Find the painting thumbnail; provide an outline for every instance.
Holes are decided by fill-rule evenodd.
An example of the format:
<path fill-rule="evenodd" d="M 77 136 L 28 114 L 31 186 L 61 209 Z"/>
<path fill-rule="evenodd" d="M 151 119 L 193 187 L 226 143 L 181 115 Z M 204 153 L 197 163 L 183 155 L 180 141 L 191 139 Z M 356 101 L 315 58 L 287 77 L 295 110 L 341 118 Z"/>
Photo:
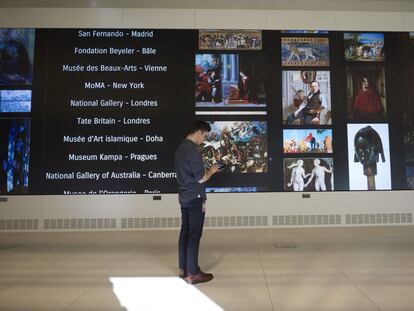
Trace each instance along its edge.
<path fill-rule="evenodd" d="M 333 158 L 284 158 L 284 191 L 334 191 L 334 181 Z"/>
<path fill-rule="evenodd" d="M 344 33 L 345 60 L 350 61 L 385 61 L 384 46 L 384 33 Z"/>
<path fill-rule="evenodd" d="M 283 135 L 284 145 L 283 147 L 284 153 L 333 153 L 332 142 L 332 129 L 283 129 Z"/>
<path fill-rule="evenodd" d="M 385 90 L 385 74 L 383 68 L 371 69 L 357 69 L 348 67 L 346 72 L 347 76 L 347 103 L 348 119 L 364 120 L 378 120 L 385 119 L 387 115 L 386 97 Z"/>
<path fill-rule="evenodd" d="M 241 192 L 256 192 L 258 191 L 258 187 L 207 187 L 206 190 L 206 192 L 211 193 L 222 193 Z"/>
<path fill-rule="evenodd" d="M 195 95 L 196 107 L 266 107 L 266 97 L 265 82 L 266 78 L 264 58 L 260 55 L 246 54 L 241 55 L 237 54 L 196 54 L 195 63 Z"/>
<path fill-rule="evenodd" d="M 329 66 L 329 38 L 309 37 L 283 37 L 281 46 L 282 62 L 282 66 Z"/>
<path fill-rule="evenodd" d="M 0 28 L 0 85 L 27 85 L 32 83 L 33 62 L 34 54 L 35 29 L 24 29 L 4 28 Z"/>
<path fill-rule="evenodd" d="M 332 124 L 331 111 L 331 95 L 330 72 L 326 71 L 305 70 L 303 71 L 282 71 L 282 94 L 283 120 L 286 125 L 328 125 Z"/>
<path fill-rule="evenodd" d="M 29 175 L 30 134 L 30 118 L 0 118 L 0 185 L 0 194 L 24 194 L 28 193 Z"/>
<path fill-rule="evenodd" d="M 0 112 L 6 113 L 19 112 L 31 112 L 31 102 L 32 90 L 0 90 Z"/>
<path fill-rule="evenodd" d="M 262 34 L 260 30 L 199 30 L 199 49 L 202 50 L 262 50 Z"/>
<path fill-rule="evenodd" d="M 348 124 L 348 155 L 349 177 L 349 186 L 350 190 L 382 190 L 391 189 L 391 183 L 390 154 L 388 128 L 388 124 L 374 123 L 376 124 Z"/>
<path fill-rule="evenodd" d="M 284 33 L 293 34 L 328 34 L 328 31 L 324 30 L 283 30 L 280 32 Z"/>
<path fill-rule="evenodd" d="M 225 164 L 223 173 L 260 173 L 267 172 L 267 126 L 265 121 L 215 121 L 210 123 L 212 129 L 209 133 L 203 146 L 203 159 L 207 167 L 217 163 Z"/>

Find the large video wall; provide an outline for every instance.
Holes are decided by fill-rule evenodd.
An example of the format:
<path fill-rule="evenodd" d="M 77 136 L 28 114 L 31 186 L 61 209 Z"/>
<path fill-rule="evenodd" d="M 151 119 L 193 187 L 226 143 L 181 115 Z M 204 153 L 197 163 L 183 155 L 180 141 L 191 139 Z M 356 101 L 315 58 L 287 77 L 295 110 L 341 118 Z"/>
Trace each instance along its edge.
<path fill-rule="evenodd" d="M 0 195 L 49 194 L 106 194 L 177 193 L 174 159 L 175 150 L 193 121 L 199 119 L 210 122 L 212 130 L 202 148 L 206 168 L 216 163 L 226 164 L 225 169 L 211 178 L 206 189 L 210 192 L 259 192 L 385 190 L 414 189 L 414 33 L 313 31 L 109 29 L 0 29 Z"/>

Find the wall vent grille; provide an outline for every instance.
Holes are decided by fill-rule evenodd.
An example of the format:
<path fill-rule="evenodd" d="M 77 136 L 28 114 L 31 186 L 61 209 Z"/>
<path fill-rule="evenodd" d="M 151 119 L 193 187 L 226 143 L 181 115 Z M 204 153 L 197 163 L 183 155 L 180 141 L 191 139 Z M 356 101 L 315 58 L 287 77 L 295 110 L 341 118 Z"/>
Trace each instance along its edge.
<path fill-rule="evenodd" d="M 78 219 L 47 219 L 43 220 L 43 230 L 76 230 L 117 229 L 117 219 L 113 218 L 80 218 Z M 272 226 L 310 226 L 341 225 L 342 219 L 342 215 L 334 214 L 329 215 L 276 215 L 272 216 Z M 391 224 L 413 224 L 413 213 L 376 213 L 374 214 L 344 214 L 345 225 Z M 269 216 L 211 216 L 205 218 L 205 227 L 217 228 L 240 227 L 269 227 Z M 149 217 L 147 218 L 121 218 L 120 228 L 123 229 L 180 228 L 181 222 L 180 217 Z M 0 219 L 0 231 L 25 230 L 39 230 L 40 219 Z"/>
<path fill-rule="evenodd" d="M 258 227 L 268 226 L 268 216 L 213 216 L 205 218 L 205 226 L 208 227 L 247 227 L 251 226 Z"/>
<path fill-rule="evenodd" d="M 413 213 L 377 213 L 375 214 L 346 214 L 346 223 L 351 225 L 356 224 L 396 224 L 413 223 Z"/>
<path fill-rule="evenodd" d="M 121 218 L 121 228 L 124 229 L 147 228 L 175 228 L 180 227 L 181 221 L 179 217 L 153 217 L 151 218 Z"/>
<path fill-rule="evenodd" d="M 39 230 L 39 220 L 37 219 L 0 219 L 0 231 L 15 230 Z"/>
<path fill-rule="evenodd" d="M 279 226 L 306 226 L 319 225 L 317 226 L 324 225 L 341 225 L 341 215 L 337 215 L 331 214 L 333 215 L 281 215 L 272 217 L 272 224 Z"/>
<path fill-rule="evenodd" d="M 212 216 L 210 217 L 206 217 L 204 227 L 237 227 L 260 226 L 268 226 L 268 216 Z M 121 229 L 156 228 L 179 228 L 181 225 L 181 217 L 167 217 L 163 218 L 121 218 Z"/>
<path fill-rule="evenodd" d="M 42 227 L 46 230 L 73 230 L 94 229 L 116 229 L 116 218 L 87 218 L 85 219 L 45 219 Z"/>

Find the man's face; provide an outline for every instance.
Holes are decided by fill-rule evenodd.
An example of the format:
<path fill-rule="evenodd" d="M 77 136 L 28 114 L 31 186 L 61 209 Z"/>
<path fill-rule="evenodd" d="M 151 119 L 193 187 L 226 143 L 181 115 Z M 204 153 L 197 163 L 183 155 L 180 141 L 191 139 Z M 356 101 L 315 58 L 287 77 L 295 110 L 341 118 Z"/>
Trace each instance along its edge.
<path fill-rule="evenodd" d="M 202 131 L 200 130 L 195 133 L 197 133 L 196 140 L 197 145 L 201 146 L 204 141 L 205 141 L 208 134 L 208 132 L 206 131 Z"/>
<path fill-rule="evenodd" d="M 311 92 L 314 93 L 318 92 L 319 88 L 319 84 L 316 82 L 312 82 L 310 86 Z"/>

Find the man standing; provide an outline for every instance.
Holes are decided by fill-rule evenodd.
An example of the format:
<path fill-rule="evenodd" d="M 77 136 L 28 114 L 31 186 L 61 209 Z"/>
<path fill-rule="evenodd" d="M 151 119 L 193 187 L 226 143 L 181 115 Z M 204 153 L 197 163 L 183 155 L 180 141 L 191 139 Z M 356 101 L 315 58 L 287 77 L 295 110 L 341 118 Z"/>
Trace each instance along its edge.
<path fill-rule="evenodd" d="M 303 119 L 303 123 L 306 125 L 320 125 L 320 113 L 322 109 L 327 108 L 327 101 L 325 96 L 320 92 L 319 85 L 318 81 L 315 80 L 310 83 L 310 89 L 311 91 L 296 111 L 288 116 L 287 121 L 288 126 L 294 121 L 298 119 Z"/>
<path fill-rule="evenodd" d="M 202 144 L 211 128 L 207 122 L 203 121 L 196 121 L 190 129 L 186 137 L 177 148 L 175 156 L 175 167 L 177 175 L 177 180 L 179 184 L 179 202 L 181 206 L 182 222 L 179 240 L 179 259 L 180 277 L 184 278 L 187 283 L 192 284 L 207 282 L 214 278 L 211 273 L 204 273 L 198 265 L 198 259 L 199 245 L 202 234 L 204 222 L 206 197 L 205 186 L 206 181 L 219 170 L 219 165 L 215 164 L 209 170 L 205 171 L 201 153 L 198 147 Z"/>

